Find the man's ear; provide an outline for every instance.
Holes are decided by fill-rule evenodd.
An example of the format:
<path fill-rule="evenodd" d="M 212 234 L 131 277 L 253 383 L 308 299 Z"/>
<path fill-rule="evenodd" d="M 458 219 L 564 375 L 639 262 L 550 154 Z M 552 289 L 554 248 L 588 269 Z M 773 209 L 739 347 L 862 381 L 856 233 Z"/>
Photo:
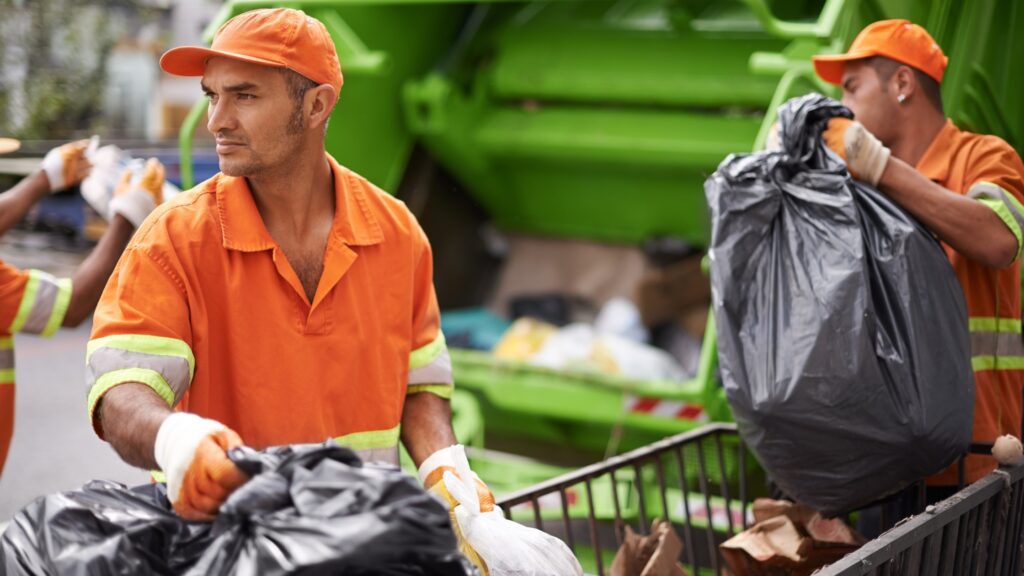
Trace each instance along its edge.
<path fill-rule="evenodd" d="M 307 90 L 305 97 L 304 107 L 307 123 L 308 128 L 319 128 L 326 124 L 337 101 L 338 97 L 338 92 L 331 84 L 322 84 Z"/>
<path fill-rule="evenodd" d="M 912 98 L 916 93 L 918 89 L 917 79 L 913 70 L 907 66 L 903 65 L 898 67 L 892 76 L 891 80 L 890 91 L 897 97 L 901 95 L 907 100 Z"/>

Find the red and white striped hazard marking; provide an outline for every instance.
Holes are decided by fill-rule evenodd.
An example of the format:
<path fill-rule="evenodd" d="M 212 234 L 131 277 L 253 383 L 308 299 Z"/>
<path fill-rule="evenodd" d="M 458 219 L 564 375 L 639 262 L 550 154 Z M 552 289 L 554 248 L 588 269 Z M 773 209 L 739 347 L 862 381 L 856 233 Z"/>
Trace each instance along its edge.
<path fill-rule="evenodd" d="M 707 422 L 709 418 L 702 405 L 670 400 L 647 397 L 641 397 L 626 395 L 626 407 L 628 412 L 645 414 L 653 416 L 699 422 Z"/>

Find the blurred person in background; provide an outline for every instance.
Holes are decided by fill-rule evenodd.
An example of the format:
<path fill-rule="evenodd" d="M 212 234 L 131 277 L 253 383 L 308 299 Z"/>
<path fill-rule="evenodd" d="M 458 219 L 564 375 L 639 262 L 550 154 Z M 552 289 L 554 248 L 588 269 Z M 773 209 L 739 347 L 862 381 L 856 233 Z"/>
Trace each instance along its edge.
<path fill-rule="evenodd" d="M 155 208 L 162 193 L 164 170 L 158 161 L 151 159 L 147 164 L 142 179 L 133 185 L 130 171 L 125 171 L 108 207 L 109 226 L 95 247 L 70 278 L 58 278 L 37 269 L 21 270 L 0 261 L 0 475 L 3 470 L 14 428 L 15 390 L 14 332 L 50 336 L 60 327 L 75 327 L 90 317 L 121 254 L 142 218 Z M 40 168 L 0 195 L 0 235 L 4 234 L 19 222 L 40 199 L 79 184 L 90 173 L 91 165 L 86 156 L 89 141 L 83 140 L 62 145 L 47 153 Z M 12 153 L 21 145 L 17 140 L 0 138 L 0 154 Z"/>

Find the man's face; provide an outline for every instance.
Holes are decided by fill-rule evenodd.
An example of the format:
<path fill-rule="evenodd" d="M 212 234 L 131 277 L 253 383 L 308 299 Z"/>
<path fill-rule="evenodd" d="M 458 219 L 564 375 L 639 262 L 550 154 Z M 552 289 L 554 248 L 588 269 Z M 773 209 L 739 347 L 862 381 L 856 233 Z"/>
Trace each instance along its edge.
<path fill-rule="evenodd" d="M 301 124 L 297 131 L 294 122 L 296 102 L 291 98 L 283 75 L 277 69 L 216 56 L 208 61 L 202 80 L 202 86 L 209 99 L 207 129 L 216 137 L 216 147 L 221 171 L 228 176 L 249 177 L 287 165 L 302 135 Z"/>
<path fill-rule="evenodd" d="M 898 110 L 886 84 L 882 82 L 876 69 L 865 60 L 846 62 L 842 82 L 843 95 L 842 103 L 853 111 L 856 120 L 885 144 L 891 145 L 893 135 L 898 128 Z"/>

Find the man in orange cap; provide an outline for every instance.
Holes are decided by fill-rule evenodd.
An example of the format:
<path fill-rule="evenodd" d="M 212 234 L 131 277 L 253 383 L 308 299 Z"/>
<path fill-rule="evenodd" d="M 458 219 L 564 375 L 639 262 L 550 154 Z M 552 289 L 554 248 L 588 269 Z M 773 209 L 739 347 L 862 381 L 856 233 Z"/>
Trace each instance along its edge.
<path fill-rule="evenodd" d="M 183 47 L 170 50 L 160 60 L 165 72 L 199 77 L 209 100 L 207 129 L 215 136 L 221 173 L 162 206 L 147 220 L 126 251 L 98 306 L 88 356 L 89 411 L 96 430 L 128 463 L 164 471 L 171 505 L 186 519 L 211 519 L 229 494 L 246 480 L 226 454 L 242 442 L 254 447 L 335 440 L 369 459 L 397 464 L 399 439 L 404 443 L 428 487 L 437 487 L 444 470 L 454 469 L 450 404 L 452 377 L 433 286 L 431 248 L 415 218 L 403 204 L 338 163 L 325 150 L 325 129 L 344 82 L 333 43 L 323 24 L 294 9 L 263 9 L 243 13 L 221 26 L 211 48 Z M 483 497 L 493 498 L 481 483 Z"/>
<path fill-rule="evenodd" d="M 20 270 L 0 261 L 0 473 L 2 473 L 13 432 L 15 398 L 14 341 L 12 335 L 17 332 L 50 336 L 61 326 L 75 327 L 89 317 L 118 259 L 136 227 L 129 215 L 155 208 L 155 202 L 151 199 L 150 188 L 160 191 L 163 184 L 163 167 L 154 159 L 150 165 L 154 171 L 152 187 L 141 183 L 133 185 L 122 178 L 122 183 L 108 213 L 109 226 L 96 247 L 77 269 L 71 279 L 58 279 L 40 270 Z M 88 142 L 83 140 L 62 145 L 47 153 L 40 168 L 0 196 L 0 235 L 6 233 L 43 197 L 78 184 L 88 175 L 91 166 L 85 155 Z M 0 137 L 0 154 L 12 153 L 21 146 L 17 140 Z"/>
<path fill-rule="evenodd" d="M 1024 166 L 1016 152 L 1001 138 L 962 131 L 944 116 L 940 88 L 948 60 L 931 36 L 921 27 L 904 20 L 874 22 L 859 34 L 846 54 L 813 58 L 816 71 L 823 80 L 843 87 L 843 103 L 853 111 L 856 119 L 833 118 L 822 137 L 846 163 L 851 175 L 878 187 L 930 229 L 941 241 L 966 295 L 976 391 L 973 441 L 992 443 L 1000 434 L 1020 435 L 1022 422 L 1022 386 L 1024 382 L 1024 342 L 1021 331 L 1020 255 L 1024 239 Z M 972 456 L 967 459 L 966 480 L 975 481 L 996 467 L 990 456 Z M 931 484 L 948 487 L 957 483 L 956 466 L 931 479 Z"/>

